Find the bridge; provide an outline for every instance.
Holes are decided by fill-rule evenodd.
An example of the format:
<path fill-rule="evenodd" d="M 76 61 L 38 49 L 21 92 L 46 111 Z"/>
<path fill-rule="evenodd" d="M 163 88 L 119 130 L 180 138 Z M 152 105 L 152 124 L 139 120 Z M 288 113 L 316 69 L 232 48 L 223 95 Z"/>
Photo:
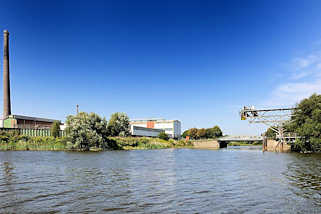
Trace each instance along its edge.
<path fill-rule="evenodd" d="M 196 140 L 192 141 L 192 145 L 196 148 L 201 148 L 214 149 L 225 148 L 229 142 L 248 142 L 263 141 L 263 137 L 259 136 L 225 136 L 215 140 L 211 139 L 206 139 Z"/>
<path fill-rule="evenodd" d="M 250 142 L 259 141 L 263 141 L 263 137 L 261 136 L 225 136 L 217 139 L 219 140 L 217 141 L 224 142 Z"/>

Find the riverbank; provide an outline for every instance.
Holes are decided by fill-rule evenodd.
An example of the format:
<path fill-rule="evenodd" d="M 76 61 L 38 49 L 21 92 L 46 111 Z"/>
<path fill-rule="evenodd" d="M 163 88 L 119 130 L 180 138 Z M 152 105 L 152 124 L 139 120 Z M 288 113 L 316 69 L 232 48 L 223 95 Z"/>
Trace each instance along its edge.
<path fill-rule="evenodd" d="M 88 151 L 88 149 L 79 149 L 75 148 L 71 141 L 68 137 L 57 138 L 51 137 L 38 137 L 18 136 L 9 134 L 7 135 L 0 135 L 0 150 L 3 151 L 68 151 Z M 188 148 L 192 147 L 191 141 L 179 140 L 175 140 L 171 139 L 167 141 L 158 138 L 136 137 L 109 137 L 104 145 L 100 147 L 93 147 L 89 148 L 89 151 L 117 150 L 132 150 L 155 149 L 178 148 Z"/>

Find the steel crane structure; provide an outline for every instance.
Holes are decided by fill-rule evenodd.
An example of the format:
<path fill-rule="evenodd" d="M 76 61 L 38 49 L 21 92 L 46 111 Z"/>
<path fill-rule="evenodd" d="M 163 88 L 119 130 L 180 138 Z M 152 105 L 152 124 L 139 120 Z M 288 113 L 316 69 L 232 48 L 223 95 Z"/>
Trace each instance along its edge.
<path fill-rule="evenodd" d="M 295 108 L 286 108 L 264 109 L 255 109 L 254 106 L 248 107 L 244 106 L 241 110 L 240 112 L 241 120 L 249 120 L 249 123 L 262 123 L 266 125 L 276 132 L 276 137 L 280 140 L 278 141 L 282 143 L 286 141 L 286 139 L 291 139 L 296 138 L 298 137 L 294 134 L 287 134 L 286 135 L 284 126 L 287 121 L 291 120 L 291 116 L 293 115 L 293 110 L 295 110 Z"/>

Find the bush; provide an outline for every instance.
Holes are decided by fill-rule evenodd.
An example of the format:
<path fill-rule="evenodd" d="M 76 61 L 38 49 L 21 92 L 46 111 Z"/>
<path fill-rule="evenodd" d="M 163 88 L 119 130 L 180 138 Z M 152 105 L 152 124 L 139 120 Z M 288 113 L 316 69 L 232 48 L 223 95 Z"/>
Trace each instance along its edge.
<path fill-rule="evenodd" d="M 60 121 L 54 121 L 52 125 L 50 130 L 51 132 L 51 136 L 56 137 L 54 138 L 59 137 L 60 131 Z"/>
<path fill-rule="evenodd" d="M 82 112 L 74 116 L 71 115 L 67 117 L 66 123 L 67 127 L 66 132 L 70 139 L 74 149 L 88 150 L 92 147 L 97 147 L 99 148 L 108 147 L 107 142 L 108 133 L 107 122 L 105 118 L 102 119 L 101 117 L 94 113 L 86 113 Z"/>
<path fill-rule="evenodd" d="M 110 119 L 108 123 L 108 129 L 112 137 L 113 136 L 123 136 L 121 137 L 129 136 L 130 134 L 130 128 L 129 117 L 124 113 L 117 112 L 113 114 L 112 114 Z"/>
<path fill-rule="evenodd" d="M 160 134 L 159 132 L 158 138 L 160 138 L 160 139 L 168 141 L 169 139 L 168 133 L 167 135 L 165 132 L 161 132 Z"/>

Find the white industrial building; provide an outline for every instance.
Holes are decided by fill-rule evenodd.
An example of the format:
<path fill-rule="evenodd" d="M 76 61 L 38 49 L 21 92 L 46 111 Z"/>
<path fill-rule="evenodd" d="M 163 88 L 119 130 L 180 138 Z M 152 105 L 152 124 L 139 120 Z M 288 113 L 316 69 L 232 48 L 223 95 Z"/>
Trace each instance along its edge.
<path fill-rule="evenodd" d="M 152 137 L 156 137 L 162 132 L 164 131 L 162 129 L 158 129 L 148 128 L 137 126 L 131 125 L 131 135 L 133 136 L 137 136 Z"/>
<path fill-rule="evenodd" d="M 131 127 L 142 127 L 150 129 L 151 132 L 153 130 L 151 129 L 162 130 L 172 138 L 180 138 L 181 136 L 181 122 L 178 120 L 174 120 L 156 119 L 138 119 L 130 121 Z"/>

